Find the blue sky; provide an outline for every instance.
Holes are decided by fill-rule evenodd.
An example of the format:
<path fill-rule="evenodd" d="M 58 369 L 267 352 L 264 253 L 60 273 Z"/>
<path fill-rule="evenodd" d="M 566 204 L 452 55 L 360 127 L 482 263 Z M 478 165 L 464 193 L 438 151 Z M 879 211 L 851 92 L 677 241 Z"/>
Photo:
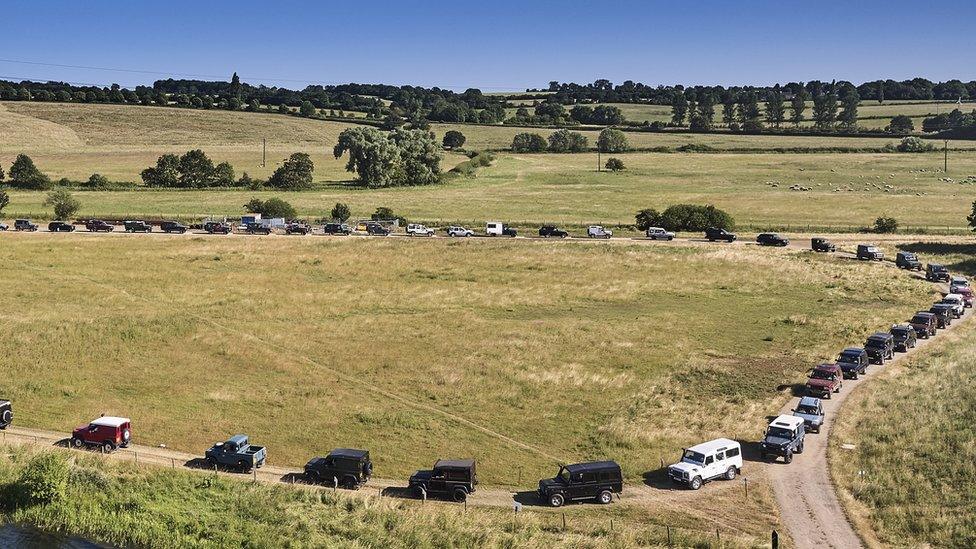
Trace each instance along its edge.
<path fill-rule="evenodd" d="M 753 84 L 835 78 L 859 82 L 881 78 L 976 79 L 976 2 L 838 1 L 804 2 L 549 1 L 423 2 L 373 0 L 361 2 L 236 2 L 30 1 L 5 1 L 0 17 L 0 77 L 61 80 L 102 85 L 114 82 L 130 86 L 168 77 L 226 78 L 236 70 L 246 82 L 300 88 L 309 83 L 375 82 L 503 91 L 546 86 L 549 80 L 587 82 L 604 77 L 616 83 L 629 79 L 652 84 Z M 78 68 L 28 64 L 23 62 L 92 67 Z M 145 73 L 102 70 L 102 68 L 139 70 Z"/>

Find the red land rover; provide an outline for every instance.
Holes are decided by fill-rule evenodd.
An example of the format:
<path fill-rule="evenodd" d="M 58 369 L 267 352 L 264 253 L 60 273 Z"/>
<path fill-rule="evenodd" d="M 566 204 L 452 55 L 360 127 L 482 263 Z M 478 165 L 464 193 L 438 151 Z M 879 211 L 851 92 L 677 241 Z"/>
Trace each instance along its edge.
<path fill-rule="evenodd" d="M 105 452 L 109 453 L 120 447 L 128 447 L 131 437 L 131 427 L 129 418 L 103 416 L 93 421 L 89 424 L 75 429 L 72 434 L 71 441 L 72 446 L 79 448 L 85 445 L 102 447 Z"/>

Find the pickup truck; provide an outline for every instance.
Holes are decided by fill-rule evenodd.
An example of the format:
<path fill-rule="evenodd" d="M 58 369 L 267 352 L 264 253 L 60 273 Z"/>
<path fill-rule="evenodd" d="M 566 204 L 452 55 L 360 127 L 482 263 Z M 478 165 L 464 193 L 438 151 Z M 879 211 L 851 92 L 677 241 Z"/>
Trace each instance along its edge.
<path fill-rule="evenodd" d="M 247 435 L 240 434 L 232 437 L 226 441 L 215 443 L 205 454 L 205 460 L 210 467 L 221 465 L 238 468 L 242 472 L 248 472 L 254 468 L 260 468 L 266 460 L 266 449 L 261 446 L 250 445 Z"/>

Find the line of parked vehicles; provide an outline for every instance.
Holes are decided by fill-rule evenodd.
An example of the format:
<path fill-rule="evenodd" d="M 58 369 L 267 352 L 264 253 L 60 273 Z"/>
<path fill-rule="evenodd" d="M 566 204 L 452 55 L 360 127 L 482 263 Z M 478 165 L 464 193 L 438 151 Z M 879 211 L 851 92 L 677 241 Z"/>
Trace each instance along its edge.
<path fill-rule="evenodd" d="M 791 464 L 794 455 L 803 453 L 805 433 L 819 433 L 825 420 L 823 401 L 842 390 L 844 379 L 858 380 L 872 363 L 880 365 L 894 358 L 895 352 L 906 352 L 916 346 L 918 338 L 930 338 L 965 314 L 965 309 L 974 307 L 974 291 L 965 277 L 952 277 L 944 266 L 930 263 L 926 268 L 926 280 L 949 283 L 949 291 L 927 311 L 918 311 L 908 322 L 894 325 L 887 331 L 870 335 L 862 347 L 849 347 L 841 351 L 834 362 L 819 364 L 812 369 L 804 386 L 804 393 L 790 414 L 780 415 L 770 422 L 760 443 L 761 459 L 782 459 Z M 621 467 L 615 461 L 594 461 L 561 466 L 554 478 L 539 480 L 537 492 L 539 500 L 557 508 L 570 501 L 592 500 L 606 505 L 624 489 Z M 734 439 L 720 438 L 684 449 L 678 462 L 667 467 L 666 473 L 671 480 L 695 490 L 714 479 L 734 480 L 743 468 L 742 445 Z M 474 492 L 478 483 L 475 459 L 441 459 L 432 468 L 418 471 L 408 478 L 408 488 L 419 497 L 444 497 L 460 503 Z M 370 479 L 374 470 L 368 450 L 337 448 L 325 456 L 312 458 L 302 472 L 310 482 L 357 490 Z M 70 444 L 74 448 L 97 447 L 107 453 L 129 446 L 132 439 L 131 420 L 120 417 L 101 417 L 71 431 Z M 209 467 L 229 467 L 246 473 L 263 466 L 267 458 L 267 448 L 250 444 L 248 435 L 240 434 L 216 443 L 204 452 L 204 460 Z M 900 269 L 921 270 L 921 263 L 913 253 L 899 252 L 895 263 Z M 875 246 L 864 244 L 857 247 L 857 259 L 883 260 L 883 253 Z M 0 400 L 0 430 L 13 422 L 12 403 L 8 400 Z M 761 245 L 786 246 L 790 242 L 774 233 L 761 233 L 756 241 Z M 708 240 L 735 241 L 736 234 L 720 229 L 710 228 L 705 232 Z M 500 223 L 489 223 L 486 228 L 495 236 L 514 236 L 516 231 Z M 204 224 L 203 230 L 213 233 L 231 232 L 232 228 L 225 222 L 212 221 Z M 336 223 L 323 226 L 325 234 L 350 234 L 352 230 L 348 225 Z M 815 251 L 836 251 L 836 246 L 823 238 L 814 238 L 810 244 Z M 133 220 L 124 224 L 126 232 L 151 232 L 151 226 Z M 115 226 L 92 219 L 85 226 L 90 231 L 111 231 Z M 563 238 L 568 235 L 552 226 L 543 226 L 539 236 Z M 185 232 L 190 228 L 175 222 L 164 222 L 160 228 L 167 232 Z M 409 224 L 408 234 L 433 235 L 432 230 L 418 224 Z M 674 234 L 652 227 L 646 236 L 670 240 Z M 612 233 L 594 225 L 588 229 L 588 236 L 609 238 Z M 462 227 L 450 227 L 447 231 L 465 231 L 451 236 L 472 236 L 472 232 Z M 19 230 L 37 230 L 36 225 L 21 224 Z M 69 231 L 75 229 L 58 226 L 58 230 Z M 248 226 L 245 231 L 259 230 Z"/>

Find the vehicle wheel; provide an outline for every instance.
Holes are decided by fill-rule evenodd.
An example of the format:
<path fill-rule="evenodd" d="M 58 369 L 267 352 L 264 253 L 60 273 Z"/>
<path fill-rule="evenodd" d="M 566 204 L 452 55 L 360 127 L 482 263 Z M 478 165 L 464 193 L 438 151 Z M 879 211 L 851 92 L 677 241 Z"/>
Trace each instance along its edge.
<path fill-rule="evenodd" d="M 730 481 L 734 480 L 737 474 L 737 469 L 733 466 L 726 471 L 725 478 Z"/>
<path fill-rule="evenodd" d="M 241 472 L 246 473 L 250 471 L 250 469 L 248 465 L 245 461 L 240 461 L 238 464 L 238 468 L 239 468 Z"/>
<path fill-rule="evenodd" d="M 832 397 L 832 391 L 829 391 L 825 393 L 825 398 L 827 399 L 831 399 Z"/>
<path fill-rule="evenodd" d="M 467 496 L 467 492 L 463 489 L 457 489 L 453 491 L 452 498 L 454 502 L 461 503 L 465 503 Z"/>
<path fill-rule="evenodd" d="M 802 441 L 798 446 L 797 450 L 796 451 L 797 454 L 802 454 L 803 452 L 804 446 Z"/>
<path fill-rule="evenodd" d="M 305 473 L 306 479 L 310 482 L 314 484 L 321 484 L 321 479 L 320 474 L 316 471 L 306 471 Z"/>
<path fill-rule="evenodd" d="M 790 450 L 785 454 L 784 458 L 784 462 L 788 464 L 792 462 L 793 458 L 793 454 Z"/>
<path fill-rule="evenodd" d="M 357 490 L 359 487 L 359 482 L 355 477 L 351 476 L 346 476 L 343 480 L 341 485 L 345 488 L 351 490 Z"/>
<path fill-rule="evenodd" d="M 2 414 L 0 414 L 0 428 L 4 428 L 9 425 L 12 421 L 12 412 L 9 410 L 4 410 Z"/>
<path fill-rule="evenodd" d="M 71 441 L 71 445 L 76 448 L 80 448 L 84 445 L 83 441 L 79 438 L 72 438 Z"/>
<path fill-rule="evenodd" d="M 697 476 L 692 479 L 692 480 L 689 486 L 692 490 L 696 490 L 700 489 L 703 483 L 702 478 Z M 764 460 L 765 459 L 765 455 L 763 455 Z"/>
<path fill-rule="evenodd" d="M 599 493 L 597 500 L 598 502 L 605 505 L 612 502 L 612 492 L 608 490 L 604 490 Z"/>
<path fill-rule="evenodd" d="M 110 442 L 105 442 L 102 447 L 105 454 L 111 453 L 115 451 L 115 446 Z"/>
<path fill-rule="evenodd" d="M 425 489 L 420 485 L 415 485 L 413 488 L 414 495 L 415 495 L 417 499 L 424 499 Z"/>
<path fill-rule="evenodd" d="M 858 376 L 859 377 L 857 372 L 854 372 L 852 375 L 852 380 L 858 380 Z"/>
<path fill-rule="evenodd" d="M 817 427 L 813 428 L 815 433 L 819 434 L 821 431 L 821 426 L 815 426 Z"/>
<path fill-rule="evenodd" d="M 564 503 L 564 497 L 560 494 L 553 494 L 549 500 L 549 504 L 553 507 L 561 507 Z"/>

